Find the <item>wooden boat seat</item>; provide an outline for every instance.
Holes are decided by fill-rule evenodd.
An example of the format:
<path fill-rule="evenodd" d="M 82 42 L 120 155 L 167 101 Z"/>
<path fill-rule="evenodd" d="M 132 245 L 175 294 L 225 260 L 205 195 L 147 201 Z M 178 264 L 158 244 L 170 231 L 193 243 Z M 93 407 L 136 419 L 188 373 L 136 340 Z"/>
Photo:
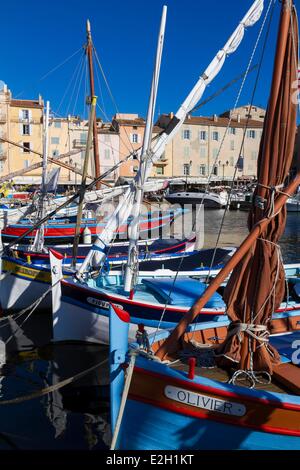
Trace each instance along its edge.
<path fill-rule="evenodd" d="M 300 368 L 292 363 L 284 363 L 277 366 L 273 369 L 273 378 L 279 383 L 283 385 L 294 394 L 300 394 Z"/>

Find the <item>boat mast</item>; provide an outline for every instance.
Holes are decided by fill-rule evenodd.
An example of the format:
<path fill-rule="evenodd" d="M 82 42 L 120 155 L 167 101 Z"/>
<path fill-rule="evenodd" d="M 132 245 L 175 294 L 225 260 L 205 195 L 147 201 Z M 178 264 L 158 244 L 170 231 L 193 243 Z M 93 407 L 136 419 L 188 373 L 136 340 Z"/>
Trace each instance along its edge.
<path fill-rule="evenodd" d="M 82 216 L 84 198 L 86 190 L 86 186 L 87 174 L 90 152 L 91 145 L 93 136 L 93 124 L 95 117 L 97 97 L 93 96 L 92 95 L 91 102 L 90 114 L 89 118 L 88 135 L 86 145 L 84 163 L 82 173 L 82 178 L 78 206 L 76 225 L 74 240 L 73 249 L 72 267 L 74 268 L 76 267 L 77 253 L 78 249 Z"/>
<path fill-rule="evenodd" d="M 164 39 L 166 20 L 167 8 L 165 5 L 163 9 L 160 27 L 154 68 L 150 95 L 149 100 L 147 117 L 143 142 L 140 160 L 140 166 L 135 187 L 134 201 L 132 213 L 133 218 L 129 228 L 129 239 L 128 260 L 125 273 L 124 288 L 125 292 L 129 293 L 134 287 L 134 281 L 136 277 L 138 262 L 138 250 L 139 228 L 139 219 L 140 209 L 143 197 L 144 189 L 144 185 L 146 178 L 146 164 L 148 159 L 151 158 L 151 145 L 153 125 L 159 78 Z"/>
<path fill-rule="evenodd" d="M 87 38 L 86 53 L 88 58 L 89 70 L 90 89 L 90 93 L 91 99 L 95 96 L 94 75 L 93 60 L 93 45 L 91 31 L 90 21 L 88 19 L 86 25 L 87 34 Z M 95 176 L 96 180 L 100 175 L 100 167 L 99 150 L 97 130 L 96 113 L 95 114 L 93 124 L 93 142 L 94 156 Z M 100 180 L 96 185 L 96 189 L 100 189 L 101 185 Z"/>
<path fill-rule="evenodd" d="M 46 213 L 45 205 L 47 192 L 47 172 L 48 156 L 49 134 L 49 120 L 50 104 L 48 100 L 46 103 L 46 108 L 44 126 L 43 156 L 42 177 L 42 182 L 40 195 L 38 205 L 38 212 L 37 216 L 38 220 L 43 219 Z M 37 231 L 35 237 L 34 242 L 32 248 L 33 251 L 42 251 L 44 244 L 44 224 L 42 224 Z"/>
<path fill-rule="evenodd" d="M 288 134 L 283 133 L 281 140 L 274 131 L 279 122 L 282 129 L 292 128 L 294 134 L 297 125 L 293 125 L 293 113 L 296 124 L 296 113 L 293 107 L 291 96 L 280 96 L 280 90 L 284 90 L 287 85 L 282 78 L 290 77 L 291 83 L 294 79 L 291 70 L 286 70 L 288 61 L 285 51 L 287 47 L 290 28 L 293 20 L 291 18 L 292 4 L 291 0 L 282 0 L 282 12 L 280 22 L 271 91 L 264 126 L 263 139 L 261 145 L 258 170 L 258 181 L 254 207 L 250 213 L 249 223 L 252 227 L 250 232 L 234 254 L 211 282 L 200 298 L 196 301 L 187 314 L 183 317 L 167 339 L 156 352 L 156 356 L 162 360 L 177 349 L 178 342 L 188 327 L 197 317 L 207 302 L 226 278 L 237 266 L 254 246 L 258 239 L 266 241 L 275 246 L 275 241 L 267 238 L 267 229 L 269 224 L 280 225 L 284 219 L 277 219 L 287 200 L 296 190 L 300 182 L 300 170 L 293 181 L 279 191 L 273 202 L 273 209 L 271 214 L 266 210 L 271 199 L 270 192 L 274 187 L 275 193 L 282 185 L 286 177 L 285 172 L 290 169 L 281 170 L 282 174 L 278 171 L 278 158 L 270 150 L 269 140 L 264 139 L 264 136 L 271 136 L 275 141 L 274 147 L 278 146 L 287 162 L 293 157 L 294 139 Z M 248 341 L 242 341 L 243 351 L 242 355 L 244 364 L 248 361 Z M 238 280 L 240 291 L 247 286 L 245 279 L 240 275 Z M 247 319 L 247 306 L 243 299 L 243 322 L 248 324 Z M 240 274 L 246 270 L 245 265 L 239 265 Z M 253 252 L 251 263 L 255 264 L 254 257 L 257 253 Z M 257 206 L 257 201 L 263 201 L 263 207 Z M 235 301 L 235 306 L 239 311 L 239 302 Z M 273 182 L 275 179 L 280 185 L 276 187 Z M 285 139 L 287 147 L 282 147 Z M 285 109 L 288 100 L 289 110 Z M 255 211 L 257 211 L 257 217 L 254 219 Z M 269 278 L 264 280 L 269 283 Z M 291 92 L 289 83 L 289 94 Z"/>
<path fill-rule="evenodd" d="M 151 159 L 147 159 L 145 173 L 145 181 L 150 174 L 153 165 L 162 155 L 168 142 L 173 139 L 180 129 L 188 113 L 194 108 L 201 98 L 206 88 L 218 74 L 222 68 L 225 62 L 227 57 L 235 52 L 242 41 L 246 28 L 254 25 L 260 19 L 264 5 L 264 0 L 255 0 L 250 8 L 224 46 L 216 55 L 199 79 L 165 130 L 160 136 L 151 150 L 152 152 Z M 125 222 L 130 214 L 133 202 L 131 198 L 132 194 L 132 185 L 131 185 L 119 202 L 118 206 L 109 219 L 105 228 L 99 237 L 98 236 L 93 246 L 78 271 L 77 278 L 83 278 L 85 272 L 87 271 L 93 260 L 93 264 L 99 266 L 104 262 L 108 247 L 118 226 Z M 131 184 L 136 185 L 137 176 Z M 137 155 L 140 156 L 140 151 Z"/>

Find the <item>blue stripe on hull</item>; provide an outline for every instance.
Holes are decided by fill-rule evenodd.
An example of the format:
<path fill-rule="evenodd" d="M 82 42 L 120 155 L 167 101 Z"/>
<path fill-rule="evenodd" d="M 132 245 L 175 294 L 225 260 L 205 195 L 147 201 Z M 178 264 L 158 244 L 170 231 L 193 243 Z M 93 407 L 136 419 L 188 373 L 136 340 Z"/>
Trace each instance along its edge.
<path fill-rule="evenodd" d="M 126 406 L 123 423 L 128 423 L 128 427 L 122 426 L 120 433 L 118 449 L 129 450 L 300 450 L 300 438 L 293 436 L 287 436 L 255 431 L 247 428 L 215 422 L 211 420 L 204 420 L 186 416 L 129 399 Z"/>

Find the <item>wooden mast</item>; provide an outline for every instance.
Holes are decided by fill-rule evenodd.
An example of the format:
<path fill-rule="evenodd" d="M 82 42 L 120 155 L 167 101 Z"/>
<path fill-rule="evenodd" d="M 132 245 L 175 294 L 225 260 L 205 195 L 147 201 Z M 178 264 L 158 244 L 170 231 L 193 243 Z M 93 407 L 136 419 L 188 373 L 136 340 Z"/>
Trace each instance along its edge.
<path fill-rule="evenodd" d="M 156 355 L 162 359 L 176 350 L 178 342 L 188 327 L 196 318 L 200 313 L 202 309 L 207 302 L 226 278 L 248 252 L 256 241 L 267 228 L 273 217 L 264 216 L 261 210 L 261 217 L 253 226 L 249 234 L 233 256 L 210 284 L 204 293 L 194 304 L 186 315 L 182 319 L 170 335 L 157 351 Z M 264 124 L 264 133 L 268 132 L 272 133 L 271 119 L 273 124 L 276 102 L 276 98 L 281 83 L 280 78 L 282 74 L 284 59 L 284 51 L 286 47 L 288 34 L 291 18 L 291 0 L 283 0 L 282 5 L 282 13 L 279 26 L 277 47 L 271 91 L 268 107 L 268 115 L 272 116 Z M 280 194 L 275 201 L 273 214 L 277 215 L 279 213 L 289 197 L 295 192 L 300 182 L 300 172 L 298 172 L 295 178 Z M 258 175 L 260 184 L 258 193 L 260 196 L 265 195 L 266 187 L 268 187 L 268 171 L 270 163 L 262 161 L 262 168 L 259 168 L 261 174 Z M 293 142 L 288 142 L 288 151 Z M 265 149 L 263 149 L 263 157 L 265 153 Z"/>
<path fill-rule="evenodd" d="M 88 59 L 89 68 L 90 90 L 90 94 L 91 98 L 95 96 L 94 76 L 93 59 L 93 44 L 92 40 L 91 31 L 90 21 L 88 19 L 86 24 L 87 34 L 87 39 L 86 52 Z M 93 141 L 94 155 L 95 175 L 95 179 L 99 178 L 100 174 L 100 169 L 99 150 L 97 130 L 96 113 L 95 114 L 93 124 Z M 100 180 L 96 185 L 96 189 L 100 189 L 101 185 Z"/>
<path fill-rule="evenodd" d="M 84 197 L 86 191 L 86 187 L 87 171 L 89 159 L 92 137 L 92 123 L 94 122 L 97 97 L 93 96 L 91 98 L 91 107 L 89 119 L 88 137 L 87 139 L 83 169 L 82 179 L 80 192 L 78 206 L 76 226 L 73 248 L 73 254 L 72 265 L 75 269 L 76 266 L 77 254 L 79 242 L 82 217 Z"/>

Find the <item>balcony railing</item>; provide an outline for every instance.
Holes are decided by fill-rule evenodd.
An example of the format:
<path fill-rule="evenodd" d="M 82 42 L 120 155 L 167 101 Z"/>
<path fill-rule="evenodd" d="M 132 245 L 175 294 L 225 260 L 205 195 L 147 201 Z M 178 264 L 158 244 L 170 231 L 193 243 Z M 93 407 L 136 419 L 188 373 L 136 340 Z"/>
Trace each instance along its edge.
<path fill-rule="evenodd" d="M 41 118 L 39 119 L 25 119 L 21 118 L 17 119 L 10 119 L 11 122 L 16 123 L 26 124 L 31 125 L 38 124 L 42 124 L 43 121 L 41 116 Z"/>
<path fill-rule="evenodd" d="M 74 139 L 73 142 L 73 148 L 85 148 L 86 146 L 86 140 L 76 139 Z"/>
<path fill-rule="evenodd" d="M 167 166 L 168 164 L 168 159 L 164 157 L 161 157 L 158 161 L 154 163 L 154 166 Z"/>

